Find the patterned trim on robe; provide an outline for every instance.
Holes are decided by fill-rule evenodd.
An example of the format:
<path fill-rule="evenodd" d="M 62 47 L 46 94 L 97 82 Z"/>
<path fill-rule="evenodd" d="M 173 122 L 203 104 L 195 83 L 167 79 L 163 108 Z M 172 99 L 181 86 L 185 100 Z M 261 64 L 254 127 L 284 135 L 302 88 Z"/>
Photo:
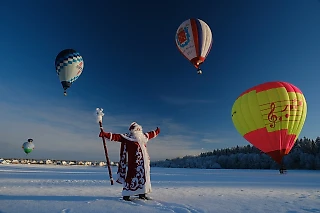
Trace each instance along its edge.
<path fill-rule="evenodd" d="M 126 172 L 127 154 L 126 145 L 125 143 L 121 143 L 120 152 L 120 160 L 118 165 L 117 178 L 116 182 L 120 184 L 124 184 L 125 180 Z"/>

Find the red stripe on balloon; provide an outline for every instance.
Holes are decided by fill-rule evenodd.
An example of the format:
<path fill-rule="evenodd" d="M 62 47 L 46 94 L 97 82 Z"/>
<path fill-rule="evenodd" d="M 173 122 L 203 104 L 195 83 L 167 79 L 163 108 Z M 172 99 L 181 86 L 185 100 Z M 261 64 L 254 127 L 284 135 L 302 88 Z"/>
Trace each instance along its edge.
<path fill-rule="evenodd" d="M 284 87 L 285 88 L 287 92 L 293 92 L 302 94 L 302 91 L 297 87 L 287 82 L 275 81 L 277 82 L 267 82 L 253 87 L 249 89 L 242 93 L 239 97 L 243 96 L 243 95 L 248 93 L 252 91 L 256 91 L 256 93 L 257 93 L 272 89 Z"/>
<path fill-rule="evenodd" d="M 243 137 L 253 145 L 260 150 L 272 157 L 276 162 L 281 163 L 282 158 L 287 154 L 288 154 L 294 145 L 296 135 L 294 134 L 288 134 L 288 130 L 286 129 L 279 130 L 271 132 L 267 132 L 267 128 L 264 127 L 253 131 L 246 134 Z"/>
<path fill-rule="evenodd" d="M 193 35 L 194 43 L 197 57 L 201 56 L 200 55 L 199 46 L 199 42 L 198 33 L 196 21 L 195 19 L 190 19 L 191 27 Z"/>

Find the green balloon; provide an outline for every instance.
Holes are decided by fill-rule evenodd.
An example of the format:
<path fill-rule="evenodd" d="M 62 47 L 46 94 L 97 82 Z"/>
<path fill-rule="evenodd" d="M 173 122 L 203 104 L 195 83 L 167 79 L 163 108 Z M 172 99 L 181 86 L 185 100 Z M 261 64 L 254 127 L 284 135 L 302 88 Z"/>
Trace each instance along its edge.
<path fill-rule="evenodd" d="M 24 152 L 28 154 L 28 153 L 32 152 L 33 149 L 24 149 Z"/>
<path fill-rule="evenodd" d="M 22 146 L 23 149 L 26 154 L 28 154 L 32 152 L 34 148 L 34 146 L 33 142 L 24 142 Z"/>

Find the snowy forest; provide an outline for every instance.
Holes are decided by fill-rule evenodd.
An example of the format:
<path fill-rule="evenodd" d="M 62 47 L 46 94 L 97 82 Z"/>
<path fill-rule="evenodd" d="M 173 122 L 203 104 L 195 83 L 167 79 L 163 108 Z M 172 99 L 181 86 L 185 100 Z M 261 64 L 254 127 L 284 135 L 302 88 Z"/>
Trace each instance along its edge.
<path fill-rule="evenodd" d="M 214 150 L 210 152 L 202 153 L 197 156 L 188 156 L 151 162 L 151 166 L 156 167 L 183 168 L 217 169 L 279 169 L 279 165 L 270 157 L 253 146 L 252 145 L 242 146 L 243 147 L 238 146 L 230 148 Z M 288 155 L 287 155 L 282 159 L 286 169 L 320 170 L 320 136 L 313 140 L 305 137 L 301 139 L 298 139 Z"/>

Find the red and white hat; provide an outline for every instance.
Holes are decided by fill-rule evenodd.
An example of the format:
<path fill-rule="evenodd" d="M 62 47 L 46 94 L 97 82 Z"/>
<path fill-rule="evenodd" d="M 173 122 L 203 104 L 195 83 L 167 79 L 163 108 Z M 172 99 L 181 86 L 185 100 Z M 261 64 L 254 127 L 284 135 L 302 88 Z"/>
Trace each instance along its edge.
<path fill-rule="evenodd" d="M 137 124 L 136 122 L 132 122 L 129 127 L 129 131 L 133 130 Z"/>
<path fill-rule="evenodd" d="M 140 128 L 141 131 L 142 129 L 142 127 L 138 124 L 136 122 L 132 122 L 134 123 L 131 123 L 129 127 L 129 131 L 133 131 L 138 128 Z"/>

